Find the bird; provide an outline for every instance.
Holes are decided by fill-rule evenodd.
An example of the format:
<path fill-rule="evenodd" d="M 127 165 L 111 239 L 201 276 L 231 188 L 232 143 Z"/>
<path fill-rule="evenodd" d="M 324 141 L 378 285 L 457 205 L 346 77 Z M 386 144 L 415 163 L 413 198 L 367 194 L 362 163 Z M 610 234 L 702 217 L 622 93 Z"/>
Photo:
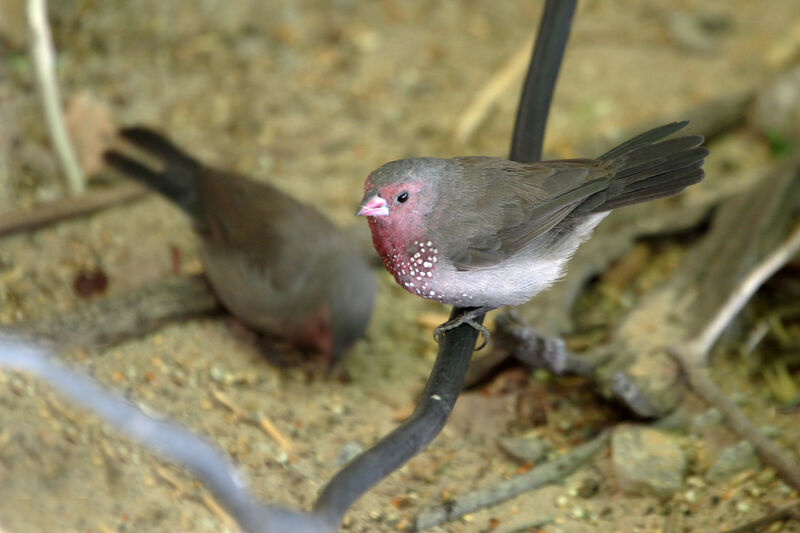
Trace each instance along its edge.
<path fill-rule="evenodd" d="M 708 152 L 701 136 L 693 135 L 665 139 L 688 125 L 688 120 L 659 126 L 636 136 L 595 159 L 567 159 L 524 163 L 490 157 L 474 156 L 449 158 L 417 157 L 388 162 L 367 176 L 362 200 L 356 214 L 367 217 L 375 249 L 398 284 L 410 293 L 464 309 L 452 319 L 435 329 L 434 336 L 438 341 L 444 332 L 465 323 L 480 331 L 486 345 L 490 332 L 476 320 L 486 312 L 499 307 L 521 305 L 562 277 L 567 263 L 580 244 L 589 238 L 596 225 L 614 209 L 676 194 L 704 178 L 703 164 Z"/>
<path fill-rule="evenodd" d="M 297 200 L 266 183 L 203 165 L 156 131 L 143 127 L 130 127 L 118 131 L 127 148 L 112 148 L 104 152 L 105 162 L 118 172 L 145 184 L 176 204 L 191 218 L 200 242 L 200 251 L 209 283 L 223 305 L 243 324 L 268 338 L 286 341 L 300 349 L 320 353 L 331 368 L 352 344 L 364 334 L 371 316 L 376 292 L 374 275 L 364 255 L 350 237 L 316 209 Z"/>

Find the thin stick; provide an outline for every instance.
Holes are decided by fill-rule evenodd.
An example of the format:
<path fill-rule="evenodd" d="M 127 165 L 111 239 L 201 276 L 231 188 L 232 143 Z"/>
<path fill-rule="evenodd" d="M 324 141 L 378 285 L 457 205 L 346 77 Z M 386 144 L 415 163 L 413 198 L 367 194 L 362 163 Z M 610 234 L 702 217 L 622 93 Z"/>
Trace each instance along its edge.
<path fill-rule="evenodd" d="M 66 176 L 69 188 L 72 194 L 82 193 L 86 188 L 85 179 L 70 141 L 61 110 L 59 91 L 55 71 L 55 49 L 47 18 L 46 0 L 27 0 L 27 6 L 26 13 L 32 36 L 32 47 L 31 52 L 37 78 L 40 87 L 42 103 L 47 124 L 55 149 Z"/>
<path fill-rule="evenodd" d="M 275 441 L 285 452 L 290 453 L 293 451 L 293 446 L 290 440 L 279 431 L 269 418 L 262 414 L 257 414 L 256 421 L 257 425 Z"/>
<path fill-rule="evenodd" d="M 671 348 L 670 352 L 679 363 L 693 390 L 707 402 L 720 410 L 733 431 L 751 443 L 765 462 L 772 466 L 785 482 L 795 488 L 800 488 L 800 469 L 791 456 L 766 437 L 755 425 L 715 384 L 701 367 L 707 362 L 707 355 L 721 333 L 763 283 L 800 251 L 800 225 L 792 231 L 789 237 L 745 276 L 741 283 L 697 337 L 681 346 Z"/>
<path fill-rule="evenodd" d="M 800 225 L 797 226 L 786 240 L 769 255 L 751 270 L 741 283 L 719 310 L 707 326 L 687 347 L 687 353 L 693 360 L 688 362 L 699 366 L 708 364 L 708 354 L 721 333 L 751 298 L 761 285 L 792 258 L 800 252 Z"/>
<path fill-rule="evenodd" d="M 705 401 L 719 410 L 732 430 L 737 434 L 751 443 L 761 458 L 774 469 L 785 482 L 796 489 L 800 489 L 800 469 L 791 456 L 764 435 L 748 417 L 715 384 L 704 369 L 693 366 L 685 360 L 679 352 L 674 354 L 687 378 L 693 391 Z"/>
<path fill-rule="evenodd" d="M 722 533 L 747 533 L 763 527 L 768 526 L 776 522 L 795 517 L 797 512 L 800 512 L 800 501 L 797 500 L 777 509 L 771 513 L 763 517 L 737 527 L 725 531 Z"/>
<path fill-rule="evenodd" d="M 488 79 L 471 100 L 458 122 L 453 134 L 455 141 L 463 144 L 467 142 L 482 123 L 499 98 L 517 78 L 521 77 L 529 60 L 530 55 L 529 51 L 533 44 L 532 36 L 509 58 L 503 66 Z"/>
<path fill-rule="evenodd" d="M 538 466 L 523 474 L 501 482 L 493 486 L 466 493 L 446 503 L 424 511 L 416 518 L 415 526 L 417 531 L 430 528 L 459 518 L 467 514 L 508 500 L 518 495 L 536 488 L 562 479 L 576 470 L 606 446 L 608 439 L 608 433 L 604 433 L 590 441 L 578 446 L 553 460 Z"/>
<path fill-rule="evenodd" d="M 64 220 L 90 214 L 110 206 L 131 201 L 140 198 L 149 192 L 147 188 L 135 183 L 125 183 L 106 190 L 89 191 L 79 196 L 68 197 L 41 205 L 31 209 L 10 211 L 0 214 L 0 237 L 18 232 L 33 230 Z"/>

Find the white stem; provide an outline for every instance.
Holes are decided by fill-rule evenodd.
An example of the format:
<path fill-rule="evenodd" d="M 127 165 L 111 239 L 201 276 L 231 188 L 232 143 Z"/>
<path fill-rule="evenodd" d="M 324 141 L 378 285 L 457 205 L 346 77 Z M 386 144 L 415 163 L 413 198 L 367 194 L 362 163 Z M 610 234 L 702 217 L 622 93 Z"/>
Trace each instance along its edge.
<path fill-rule="evenodd" d="M 59 92 L 55 72 L 55 50 L 47 18 L 46 0 L 27 0 L 26 13 L 32 36 L 32 45 L 31 52 L 41 96 L 46 122 L 57 154 L 67 178 L 70 191 L 74 194 L 83 192 L 85 188 L 85 180 L 69 138 L 61 110 Z"/>
<path fill-rule="evenodd" d="M 708 365 L 707 356 L 710 350 L 722 332 L 750 299 L 760 286 L 800 251 L 800 225 L 792 231 L 788 238 L 769 255 L 752 269 L 720 309 L 708 325 L 690 344 L 689 356 L 694 359 L 693 364 Z"/>

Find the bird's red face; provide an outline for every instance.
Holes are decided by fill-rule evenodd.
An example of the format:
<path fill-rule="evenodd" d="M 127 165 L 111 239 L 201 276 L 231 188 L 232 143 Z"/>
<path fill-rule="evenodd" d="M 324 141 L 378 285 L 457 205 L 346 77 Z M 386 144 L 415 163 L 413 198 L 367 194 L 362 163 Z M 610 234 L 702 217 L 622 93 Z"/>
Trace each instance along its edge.
<path fill-rule="evenodd" d="M 368 218 L 374 245 L 385 266 L 400 285 L 408 291 L 426 297 L 432 297 L 437 292 L 428 286 L 435 269 L 434 247 L 427 237 L 426 222 L 438 209 L 432 191 L 421 182 L 408 179 L 376 185 L 368 178 L 365 188 L 365 194 L 357 214 Z M 425 243 L 429 249 L 426 253 Z"/>
<path fill-rule="evenodd" d="M 409 180 L 373 185 L 369 177 L 365 185 L 364 197 L 356 215 L 367 217 L 373 234 L 373 239 L 379 252 L 388 247 L 401 248 L 404 242 L 415 239 L 422 238 L 423 222 L 431 209 L 426 187 L 418 181 Z"/>

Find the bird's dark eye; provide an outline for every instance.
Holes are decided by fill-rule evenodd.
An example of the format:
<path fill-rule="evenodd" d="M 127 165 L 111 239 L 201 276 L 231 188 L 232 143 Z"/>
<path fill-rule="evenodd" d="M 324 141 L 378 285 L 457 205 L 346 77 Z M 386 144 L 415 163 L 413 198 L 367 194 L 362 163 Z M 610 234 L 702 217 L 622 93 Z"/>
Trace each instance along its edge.
<path fill-rule="evenodd" d="M 403 191 L 396 197 L 396 201 L 399 203 L 403 203 L 407 201 L 409 197 L 409 195 L 407 191 Z"/>

